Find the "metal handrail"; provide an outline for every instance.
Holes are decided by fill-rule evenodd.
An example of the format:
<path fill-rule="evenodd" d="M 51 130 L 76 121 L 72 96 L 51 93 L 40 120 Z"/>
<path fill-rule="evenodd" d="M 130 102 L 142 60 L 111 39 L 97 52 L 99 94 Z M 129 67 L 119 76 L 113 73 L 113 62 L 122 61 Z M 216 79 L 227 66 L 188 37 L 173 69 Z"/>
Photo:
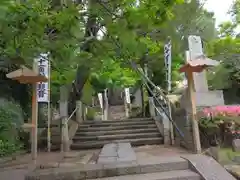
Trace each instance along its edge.
<path fill-rule="evenodd" d="M 169 121 L 173 124 L 177 131 L 184 140 L 184 133 L 178 128 L 176 123 L 173 120 L 170 114 L 168 113 L 170 112 L 167 113 L 165 108 L 163 106 L 161 102 L 160 104 L 160 102 L 156 97 L 154 93 L 152 91 L 147 83 L 146 82 L 146 86 L 152 95 L 154 99 L 155 98 L 156 101 L 165 114 L 168 118 Z M 160 116 L 161 114 L 161 112 L 156 108 L 155 103 L 154 105 L 157 110 L 159 114 Z"/>
<path fill-rule="evenodd" d="M 80 107 L 76 107 L 69 117 L 68 118 L 65 123 L 67 124 L 70 119 L 71 119 L 74 114 L 79 108 Z"/>
<path fill-rule="evenodd" d="M 130 59 L 131 56 L 127 57 L 126 59 L 132 67 L 137 73 L 140 73 L 140 76 L 143 81 L 143 82 L 148 88 L 149 92 L 153 95 L 163 111 L 165 113 L 169 120 L 170 120 L 177 130 L 177 131 L 180 135 L 181 137 L 185 137 L 181 135 L 183 135 L 177 126 L 174 122 L 171 117 L 165 110 L 159 101 L 155 96 L 151 89 L 149 87 L 146 82 L 147 80 L 153 87 L 157 86 L 147 77 L 146 77 L 144 73 L 140 72 L 136 64 L 132 61 Z M 108 34 L 108 38 L 109 36 L 111 40 L 115 43 L 119 50 L 121 50 L 121 45 L 115 38 L 110 35 L 110 37 Z M 103 34 L 106 35 L 106 33 L 100 29 Z M 165 100 L 168 100 L 168 98 L 165 98 Z M 165 97 L 164 93 L 163 96 L 164 97 Z M 183 139 L 184 141 L 184 138 Z"/>
<path fill-rule="evenodd" d="M 158 89 L 160 89 L 155 87 L 157 87 L 143 72 L 137 68 L 137 66 L 134 62 L 130 61 L 131 65 L 134 69 L 135 70 L 140 74 L 140 77 L 150 93 L 153 97 L 157 103 L 163 111 L 167 117 L 168 119 L 173 125 L 179 134 L 183 139 L 185 141 L 184 137 L 184 133 L 178 128 L 176 123 L 173 120 L 169 112 L 170 111 L 166 112 L 166 110 L 163 106 L 161 102 L 159 100 L 155 95 L 152 90 L 149 86 L 148 83 L 154 87 L 154 88 Z M 165 104 L 170 108 L 172 107 L 169 107 L 170 101 L 165 95 L 165 94 L 160 91 L 162 96 L 166 102 Z"/>

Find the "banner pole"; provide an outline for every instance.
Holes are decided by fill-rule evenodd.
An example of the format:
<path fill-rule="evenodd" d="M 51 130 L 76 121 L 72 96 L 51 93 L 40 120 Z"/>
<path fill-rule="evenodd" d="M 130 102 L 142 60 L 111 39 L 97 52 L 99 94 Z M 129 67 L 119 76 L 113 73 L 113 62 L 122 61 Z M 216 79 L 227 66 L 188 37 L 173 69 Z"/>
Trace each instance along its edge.
<path fill-rule="evenodd" d="M 48 59 L 48 122 L 47 137 L 47 146 L 48 152 L 51 152 L 51 104 L 50 99 L 51 101 L 50 93 L 51 95 L 50 90 L 51 85 L 50 87 L 51 79 L 50 81 L 51 67 L 51 63 L 49 57 Z"/>

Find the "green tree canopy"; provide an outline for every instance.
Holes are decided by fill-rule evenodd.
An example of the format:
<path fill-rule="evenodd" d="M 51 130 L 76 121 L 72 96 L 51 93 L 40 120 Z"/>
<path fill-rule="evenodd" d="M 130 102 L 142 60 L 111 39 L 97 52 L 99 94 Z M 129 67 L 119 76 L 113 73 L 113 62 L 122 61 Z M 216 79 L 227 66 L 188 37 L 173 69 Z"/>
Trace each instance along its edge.
<path fill-rule="evenodd" d="M 210 72 L 208 77 L 210 82 L 211 87 L 214 89 L 222 89 L 235 87 L 233 88 L 238 89 L 240 88 L 240 39 L 237 34 L 238 34 L 237 29 L 240 24 L 239 18 L 240 6 L 239 7 L 240 2 L 239 0 L 235 0 L 231 9 L 229 12 L 232 17 L 232 21 L 222 23 L 219 27 L 219 38 L 209 43 L 207 47 L 209 56 L 213 58 L 221 61 L 221 65 Z"/>

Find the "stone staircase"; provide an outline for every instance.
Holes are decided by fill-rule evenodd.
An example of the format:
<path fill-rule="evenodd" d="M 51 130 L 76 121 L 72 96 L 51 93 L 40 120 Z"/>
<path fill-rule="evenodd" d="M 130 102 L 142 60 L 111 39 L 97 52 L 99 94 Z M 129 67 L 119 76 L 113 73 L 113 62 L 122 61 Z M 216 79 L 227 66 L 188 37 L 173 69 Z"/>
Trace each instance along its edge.
<path fill-rule="evenodd" d="M 61 130 L 60 119 L 56 120 L 51 123 L 51 150 L 56 151 L 56 150 L 60 150 L 61 146 Z M 47 149 L 47 128 L 45 128 L 41 133 L 38 138 L 38 144 L 40 149 Z M 70 141 L 72 141 L 71 140 L 75 134 L 77 127 L 78 129 L 78 124 L 76 121 L 70 120 L 68 122 L 68 129 Z"/>
<path fill-rule="evenodd" d="M 120 167 L 118 171 L 112 171 L 112 173 L 106 173 L 103 178 L 98 178 L 98 180 L 157 180 L 201 180 L 200 175 L 192 171 L 190 168 L 188 161 L 178 156 L 172 157 L 174 156 L 166 157 L 148 157 L 148 159 L 138 159 L 136 154 L 130 144 L 131 143 L 113 143 L 111 144 L 106 144 L 102 149 L 99 156 L 97 163 L 109 168 L 112 169 Z"/>
<path fill-rule="evenodd" d="M 105 121 L 85 121 L 83 124 L 79 125 L 78 129 L 75 135 L 72 140 L 71 150 L 102 148 L 106 144 L 114 142 L 130 142 L 134 146 L 142 145 L 159 144 L 163 144 L 163 138 L 159 132 L 154 120 L 150 118 L 136 118 L 132 119 L 125 120 Z"/>
<path fill-rule="evenodd" d="M 91 164 L 81 165 L 77 164 L 73 166 L 61 166 L 57 168 L 47 169 L 39 169 L 35 170 L 27 175 L 25 179 L 28 180 L 46 180 L 53 179 L 84 180 L 203 180 L 203 179 L 199 172 L 194 170 L 188 160 L 185 159 L 178 156 L 166 156 L 168 157 L 160 156 L 156 156 L 144 158 L 139 159 L 136 155 L 134 151 L 129 143 L 114 143 L 112 144 L 106 144 L 102 149 L 99 155 L 98 160 L 95 164 Z M 221 180 L 215 178 L 216 180 Z M 232 180 L 231 178 L 227 180 Z"/>

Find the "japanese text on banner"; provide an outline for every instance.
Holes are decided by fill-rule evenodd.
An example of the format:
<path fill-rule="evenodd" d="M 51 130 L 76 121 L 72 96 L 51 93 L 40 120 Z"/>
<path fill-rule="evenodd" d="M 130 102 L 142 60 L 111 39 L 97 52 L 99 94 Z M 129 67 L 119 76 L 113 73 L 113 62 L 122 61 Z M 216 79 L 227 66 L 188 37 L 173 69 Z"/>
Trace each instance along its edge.
<path fill-rule="evenodd" d="M 40 82 L 38 83 L 37 84 L 37 101 L 40 102 L 49 102 L 49 95 L 48 82 Z M 38 66 L 38 70 L 39 74 L 48 78 L 49 76 L 49 64 L 47 54 L 41 54 L 41 56 L 37 59 L 36 59 Z"/>

